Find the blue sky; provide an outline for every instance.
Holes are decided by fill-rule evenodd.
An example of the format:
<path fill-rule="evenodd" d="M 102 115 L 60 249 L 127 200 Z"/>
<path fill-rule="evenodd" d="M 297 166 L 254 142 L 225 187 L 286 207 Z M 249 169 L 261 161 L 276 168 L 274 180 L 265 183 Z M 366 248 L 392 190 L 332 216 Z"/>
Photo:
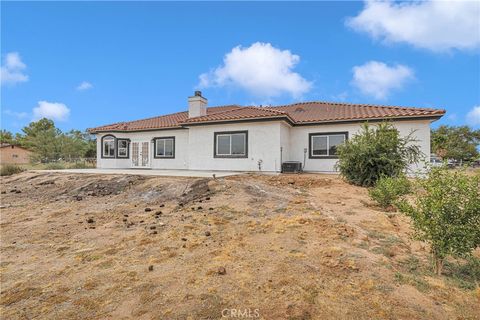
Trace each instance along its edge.
<path fill-rule="evenodd" d="M 113 122 L 132 120 L 185 110 L 187 98 L 199 87 L 212 105 L 237 104 L 281 104 L 299 101 L 317 100 L 443 108 L 448 111 L 447 116 L 434 124 L 468 125 L 480 127 L 480 24 L 478 18 L 480 2 L 456 3 L 439 4 L 339 2 L 206 2 L 180 2 L 174 3 L 144 2 L 1 2 L 1 53 L 2 57 L 1 128 L 17 132 L 32 120 L 44 116 L 51 117 L 62 130 L 83 129 Z M 448 12 L 454 12 L 463 19 L 456 19 Z M 421 19 L 425 13 L 432 19 Z"/>

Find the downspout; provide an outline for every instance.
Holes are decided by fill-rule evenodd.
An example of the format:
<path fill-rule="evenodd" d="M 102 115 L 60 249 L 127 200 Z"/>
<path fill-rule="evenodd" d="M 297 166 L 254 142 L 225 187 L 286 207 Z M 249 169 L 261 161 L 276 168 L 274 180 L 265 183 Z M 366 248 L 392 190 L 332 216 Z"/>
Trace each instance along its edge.
<path fill-rule="evenodd" d="M 280 173 L 283 173 L 283 147 L 280 147 Z"/>
<path fill-rule="evenodd" d="M 304 148 L 304 157 L 302 171 L 303 171 L 305 166 L 306 160 L 307 148 Z"/>

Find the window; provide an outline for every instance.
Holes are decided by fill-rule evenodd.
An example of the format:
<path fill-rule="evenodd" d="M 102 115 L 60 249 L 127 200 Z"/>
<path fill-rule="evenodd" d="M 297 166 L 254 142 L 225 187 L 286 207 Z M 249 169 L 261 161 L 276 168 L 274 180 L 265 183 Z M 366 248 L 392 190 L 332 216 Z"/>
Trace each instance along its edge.
<path fill-rule="evenodd" d="M 120 158 L 128 158 L 129 156 L 129 140 L 127 139 L 117 139 L 117 157 Z"/>
<path fill-rule="evenodd" d="M 348 138 L 348 132 L 339 132 L 335 133 L 314 133 L 309 135 L 310 153 L 310 158 L 337 158 L 337 146 L 345 142 Z"/>
<path fill-rule="evenodd" d="M 234 132 L 218 132 L 214 133 L 214 157 L 221 158 L 221 157 L 228 158 L 244 158 L 248 157 L 248 131 L 236 131 Z"/>
<path fill-rule="evenodd" d="M 105 158 L 114 158 L 115 156 L 115 137 L 111 135 L 107 135 L 109 136 L 104 136 L 102 139 L 102 157 Z"/>
<path fill-rule="evenodd" d="M 175 156 L 175 137 L 164 137 L 160 138 L 156 138 L 154 139 L 155 149 L 155 158 L 174 158 Z"/>

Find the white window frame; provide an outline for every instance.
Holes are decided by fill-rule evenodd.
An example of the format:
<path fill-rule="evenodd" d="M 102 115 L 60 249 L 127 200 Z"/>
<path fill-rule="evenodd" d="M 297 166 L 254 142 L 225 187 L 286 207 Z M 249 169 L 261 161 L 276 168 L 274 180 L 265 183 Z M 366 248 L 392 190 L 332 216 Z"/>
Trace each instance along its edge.
<path fill-rule="evenodd" d="M 330 154 L 330 138 L 338 136 L 339 137 L 343 137 L 343 144 L 348 138 L 348 133 L 346 132 L 339 132 L 337 133 L 314 133 L 310 134 L 310 155 L 309 153 L 310 158 L 338 158 L 338 154 Z M 313 145 L 314 138 L 326 138 L 327 145 L 326 148 L 327 153 L 323 155 L 315 155 Z"/>
<path fill-rule="evenodd" d="M 155 158 L 175 158 L 175 138 L 173 137 L 167 137 L 163 138 L 159 137 L 161 138 L 155 138 L 155 144 L 154 142 L 155 151 L 154 149 L 155 153 L 154 154 Z M 157 146 L 160 144 L 158 143 L 163 143 L 163 149 L 165 154 L 165 150 L 166 142 L 167 141 L 169 140 L 172 141 L 172 155 L 159 155 L 157 152 Z"/>
<path fill-rule="evenodd" d="M 117 139 L 117 157 L 120 158 L 129 158 L 129 143 L 128 139 L 123 139 L 119 138 L 121 139 Z M 125 141 L 126 143 L 126 147 L 120 147 L 119 145 L 121 141 Z M 125 153 L 123 156 L 121 153 L 122 149 Z"/>
<path fill-rule="evenodd" d="M 240 132 L 235 132 L 215 133 L 215 155 L 213 156 L 220 158 L 246 158 L 248 155 L 248 145 L 247 147 L 248 139 L 248 132 L 246 131 L 238 131 Z M 244 144 L 243 153 L 239 154 L 232 154 L 232 136 L 235 135 L 242 135 Z M 219 137 L 228 137 L 229 139 L 229 153 L 219 153 Z"/>
<path fill-rule="evenodd" d="M 116 142 L 116 138 L 113 136 L 110 136 L 102 138 L 102 157 L 105 158 L 115 158 L 116 146 L 115 147 Z M 113 155 L 107 154 L 105 152 L 105 144 L 107 143 L 111 143 L 113 147 Z M 110 151 L 112 148 L 112 147 L 109 149 Z"/>

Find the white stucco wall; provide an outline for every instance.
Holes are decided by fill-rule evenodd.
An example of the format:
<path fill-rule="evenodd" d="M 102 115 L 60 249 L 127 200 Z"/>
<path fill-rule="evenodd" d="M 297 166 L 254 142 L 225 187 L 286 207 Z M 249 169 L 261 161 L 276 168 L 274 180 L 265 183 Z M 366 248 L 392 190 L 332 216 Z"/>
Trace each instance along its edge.
<path fill-rule="evenodd" d="M 124 133 L 119 133 L 115 132 L 111 134 L 120 139 L 123 138 L 129 139 L 133 142 L 149 141 L 150 150 L 150 168 L 155 169 L 188 169 L 188 129 L 180 129 L 178 130 L 166 130 Z M 174 135 L 175 139 L 175 158 L 168 158 L 162 159 L 154 158 L 154 145 L 151 139 L 158 137 L 169 137 Z M 132 152 L 130 143 L 130 157 L 127 159 L 121 159 L 101 158 L 101 138 L 109 133 L 97 134 L 97 168 L 131 168 L 131 152 Z"/>
<path fill-rule="evenodd" d="M 244 171 L 259 171 L 258 165 L 258 161 L 262 159 L 262 171 L 280 171 L 280 133 L 281 121 L 267 121 L 263 122 L 237 123 L 226 125 L 193 126 L 189 128 L 189 159 L 190 169 L 195 170 L 221 170 Z M 241 131 L 244 130 L 248 131 L 248 158 L 214 158 L 214 133 L 225 131 Z"/>
<path fill-rule="evenodd" d="M 304 149 L 307 148 L 304 171 L 317 172 L 335 172 L 336 159 L 308 159 L 308 133 L 335 132 L 348 131 L 350 138 L 360 130 L 361 123 L 319 125 L 311 126 L 297 126 L 293 127 L 282 121 L 264 121 L 266 122 L 235 123 L 229 124 L 198 126 L 192 126 L 187 129 L 124 133 L 111 133 L 118 138 L 127 138 L 133 141 L 150 141 L 150 161 L 152 169 L 220 170 L 241 171 L 259 171 L 258 161 L 262 159 L 262 170 L 267 172 L 280 171 L 281 167 L 281 161 L 296 161 L 304 162 Z M 214 158 L 214 133 L 225 131 L 244 131 L 248 131 L 248 158 Z M 428 161 L 430 153 L 430 120 L 417 120 L 415 121 L 398 121 L 393 123 L 402 135 L 407 135 L 413 130 L 421 150 L 426 156 Z M 175 159 L 153 159 L 153 137 L 175 136 Z M 107 133 L 97 135 L 97 168 L 131 168 L 131 149 L 129 159 L 101 159 L 101 138 Z M 281 156 L 279 147 L 283 148 Z M 411 170 L 417 170 L 414 166 Z"/>
<path fill-rule="evenodd" d="M 351 123 L 349 124 L 337 124 L 306 126 L 298 126 L 290 128 L 290 153 L 289 158 L 293 161 L 304 161 L 304 149 L 309 147 L 308 135 L 311 133 L 334 132 L 348 131 L 350 138 L 360 130 L 361 123 Z M 420 147 L 422 152 L 429 158 L 430 152 L 430 120 L 419 120 L 415 121 L 398 121 L 393 123 L 402 136 L 406 136 L 414 129 L 414 135 L 418 141 L 417 143 Z M 310 159 L 307 152 L 304 170 L 318 172 L 336 172 L 335 167 L 337 159 Z M 414 166 L 412 170 L 417 169 Z"/>

